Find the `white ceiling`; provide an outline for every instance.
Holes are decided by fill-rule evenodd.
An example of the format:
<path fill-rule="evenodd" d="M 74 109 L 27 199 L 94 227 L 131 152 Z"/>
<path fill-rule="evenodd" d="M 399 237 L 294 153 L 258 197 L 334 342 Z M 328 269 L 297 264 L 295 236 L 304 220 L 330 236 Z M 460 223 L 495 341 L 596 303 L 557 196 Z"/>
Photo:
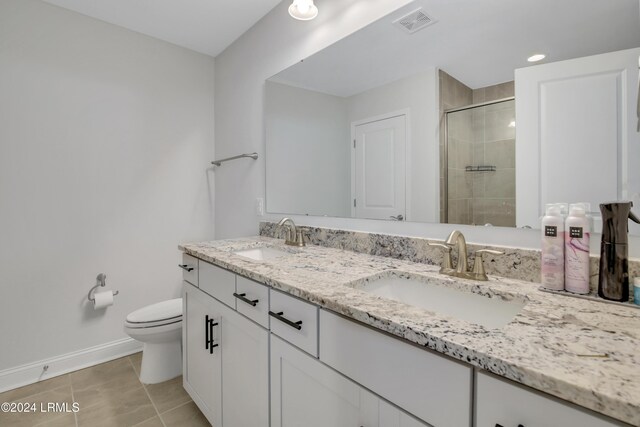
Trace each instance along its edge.
<path fill-rule="evenodd" d="M 113 24 L 199 52 L 215 57 L 278 4 L 281 0 L 43 0 L 49 3 Z"/>
<path fill-rule="evenodd" d="M 529 66 L 526 58 L 534 53 L 542 52 L 548 55 L 545 63 L 640 46 L 640 20 L 638 0 L 417 0 L 278 74 L 272 80 L 339 96 L 349 96 L 423 71 L 430 67 L 439 67 L 473 89 L 513 80 L 513 69 Z M 413 34 L 404 33 L 392 24 L 394 20 L 420 7 L 437 22 Z"/>

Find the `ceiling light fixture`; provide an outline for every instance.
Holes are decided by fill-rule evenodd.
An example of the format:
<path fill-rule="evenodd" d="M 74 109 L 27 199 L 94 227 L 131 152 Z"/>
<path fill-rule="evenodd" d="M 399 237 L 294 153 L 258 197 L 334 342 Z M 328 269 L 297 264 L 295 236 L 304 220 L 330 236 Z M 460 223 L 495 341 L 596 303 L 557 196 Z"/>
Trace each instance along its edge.
<path fill-rule="evenodd" d="M 537 62 L 542 60 L 547 56 L 544 54 L 534 54 L 527 59 L 529 63 L 530 62 Z"/>
<path fill-rule="evenodd" d="M 291 16 L 296 19 L 305 21 L 314 19 L 318 14 L 318 8 L 314 4 L 314 0 L 294 0 L 290 6 L 288 11 Z"/>

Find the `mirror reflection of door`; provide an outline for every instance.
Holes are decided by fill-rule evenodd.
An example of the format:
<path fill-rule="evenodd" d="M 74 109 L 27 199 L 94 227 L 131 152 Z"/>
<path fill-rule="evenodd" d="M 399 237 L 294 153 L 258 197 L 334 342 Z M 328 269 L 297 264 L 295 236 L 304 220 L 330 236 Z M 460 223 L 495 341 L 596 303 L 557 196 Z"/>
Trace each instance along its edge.
<path fill-rule="evenodd" d="M 353 213 L 356 218 L 387 219 L 403 220 L 406 216 L 405 197 L 405 179 L 406 119 L 405 114 L 363 123 L 353 124 L 354 133 L 353 174 Z"/>

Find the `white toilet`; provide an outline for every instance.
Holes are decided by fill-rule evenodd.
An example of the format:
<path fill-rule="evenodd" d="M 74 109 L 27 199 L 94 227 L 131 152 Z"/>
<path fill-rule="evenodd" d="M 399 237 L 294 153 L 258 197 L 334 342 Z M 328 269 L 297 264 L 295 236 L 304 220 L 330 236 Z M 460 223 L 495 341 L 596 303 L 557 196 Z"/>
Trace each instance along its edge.
<path fill-rule="evenodd" d="M 144 343 L 140 381 L 145 384 L 153 384 L 169 380 L 182 374 L 182 298 L 177 298 L 144 307 L 129 314 L 126 319 L 124 329 L 129 336 Z"/>

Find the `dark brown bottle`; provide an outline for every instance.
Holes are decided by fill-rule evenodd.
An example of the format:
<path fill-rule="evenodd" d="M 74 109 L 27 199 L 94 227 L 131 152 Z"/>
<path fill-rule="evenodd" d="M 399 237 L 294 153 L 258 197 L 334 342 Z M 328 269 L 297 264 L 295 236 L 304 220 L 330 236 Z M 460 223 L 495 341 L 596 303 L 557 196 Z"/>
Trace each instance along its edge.
<path fill-rule="evenodd" d="M 631 211 L 633 202 L 613 202 L 600 204 L 603 226 L 600 256 L 598 294 L 602 298 L 609 300 L 623 302 L 629 300 L 628 248 L 628 220 L 630 219 L 640 224 L 640 220 Z"/>

